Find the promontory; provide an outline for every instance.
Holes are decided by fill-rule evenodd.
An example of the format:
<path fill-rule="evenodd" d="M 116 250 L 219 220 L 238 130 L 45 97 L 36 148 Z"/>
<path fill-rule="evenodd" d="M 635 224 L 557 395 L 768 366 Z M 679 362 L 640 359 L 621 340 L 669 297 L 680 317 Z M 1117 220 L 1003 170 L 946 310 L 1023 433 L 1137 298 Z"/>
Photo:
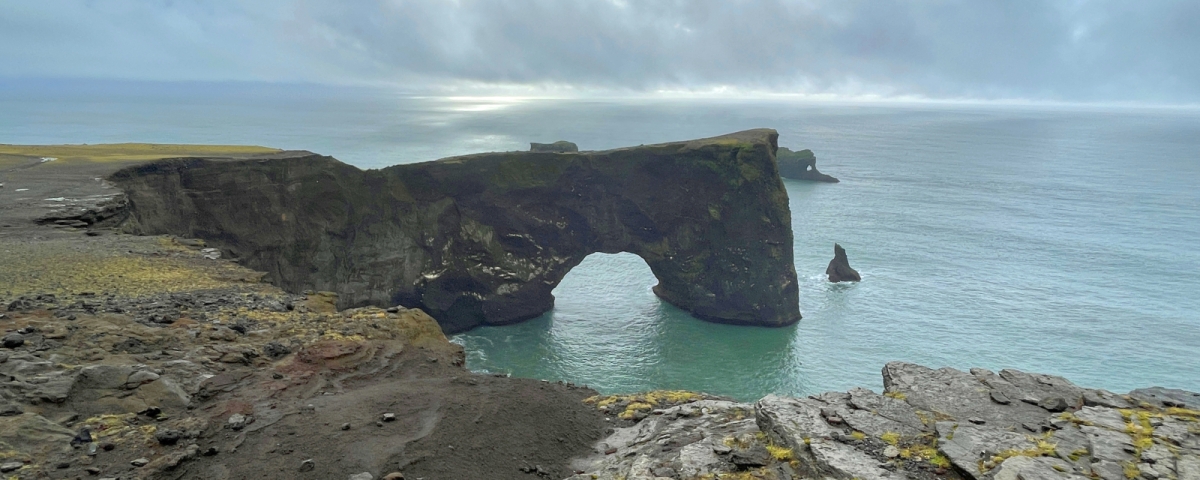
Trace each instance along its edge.
<path fill-rule="evenodd" d="M 711 138 L 593 152 L 519 152 L 487 153 L 365 171 L 328 157 L 305 152 L 286 152 L 249 158 L 198 157 L 163 160 L 122 169 L 109 177 L 125 193 L 128 203 L 120 220 L 123 231 L 142 234 L 168 234 L 201 239 L 289 291 L 326 290 L 340 293 L 340 307 L 403 305 L 430 313 L 448 334 L 481 325 L 511 324 L 540 315 L 553 307 L 552 288 L 589 254 L 630 252 L 644 259 L 660 283 L 653 290 L 659 297 L 705 320 L 742 325 L 785 326 L 800 320 L 788 198 L 775 161 L 778 134 L 773 130 L 757 129 Z"/>

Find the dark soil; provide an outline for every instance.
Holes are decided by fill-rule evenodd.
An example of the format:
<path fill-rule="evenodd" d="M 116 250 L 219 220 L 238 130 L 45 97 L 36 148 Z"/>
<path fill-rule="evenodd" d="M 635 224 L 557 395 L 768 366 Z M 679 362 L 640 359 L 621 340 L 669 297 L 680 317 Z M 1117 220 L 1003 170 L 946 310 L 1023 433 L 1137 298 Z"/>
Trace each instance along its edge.
<path fill-rule="evenodd" d="M 393 374 L 348 385 L 343 393 L 296 398 L 291 405 L 281 403 L 277 408 L 300 411 L 268 425 L 252 426 L 235 450 L 200 458 L 160 478 L 209 479 L 340 479 L 366 471 L 379 478 L 393 471 L 402 471 L 408 479 L 505 479 L 562 478 L 570 476 L 569 459 L 589 454 L 593 444 L 601 438 L 606 423 L 600 413 L 581 402 L 595 393 L 587 389 L 539 381 L 468 373 L 424 352 L 402 355 Z M 210 443 L 217 448 L 238 438 L 236 431 L 220 431 Z M 313 470 L 301 472 L 301 463 L 312 458 Z M 395 421 L 382 421 L 385 412 L 397 415 Z"/>

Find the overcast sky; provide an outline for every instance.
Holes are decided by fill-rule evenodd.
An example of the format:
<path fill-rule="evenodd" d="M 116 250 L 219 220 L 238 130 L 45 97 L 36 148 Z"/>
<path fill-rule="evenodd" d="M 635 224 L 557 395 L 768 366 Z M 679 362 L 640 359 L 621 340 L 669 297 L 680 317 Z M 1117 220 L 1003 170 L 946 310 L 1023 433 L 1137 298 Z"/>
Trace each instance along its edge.
<path fill-rule="evenodd" d="M 384 85 L 414 92 L 514 92 L 567 94 L 756 93 L 946 99 L 1010 99 L 1086 102 L 1200 103 L 1200 0 L 943 0 L 905 1 L 806 0 L 718 1 L 629 0 L 285 1 L 263 0 L 228 1 L 0 0 L 0 78 L 106 78 L 145 80 L 252 81 Z"/>

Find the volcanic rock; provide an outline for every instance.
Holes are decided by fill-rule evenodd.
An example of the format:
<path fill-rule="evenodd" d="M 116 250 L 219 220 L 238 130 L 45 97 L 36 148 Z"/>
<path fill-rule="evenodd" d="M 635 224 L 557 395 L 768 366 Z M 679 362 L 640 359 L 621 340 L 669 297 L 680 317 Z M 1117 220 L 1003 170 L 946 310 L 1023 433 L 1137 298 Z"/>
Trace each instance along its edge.
<path fill-rule="evenodd" d="M 856 282 L 861 281 L 861 277 L 857 271 L 850 267 L 846 253 L 840 245 L 835 243 L 834 251 L 835 256 L 828 265 L 826 272 L 829 281 L 834 283 L 851 281 Z"/>
<path fill-rule="evenodd" d="M 592 253 L 631 252 L 643 258 L 659 281 L 655 294 L 703 319 L 724 323 L 764 326 L 789 326 L 800 319 L 788 199 L 775 162 L 777 132 L 759 129 L 706 139 L 566 155 L 540 152 L 487 153 L 364 171 L 334 159 L 305 152 L 260 157 L 249 160 L 191 158 L 164 160 L 122 169 L 109 178 L 129 196 L 129 214 L 122 228 L 127 232 L 198 238 L 258 270 L 287 291 L 336 290 L 340 308 L 365 305 L 418 307 L 433 316 L 447 334 L 482 325 L 503 325 L 536 317 L 554 306 L 552 291 L 568 271 Z"/>
<path fill-rule="evenodd" d="M 1066 412 L 1054 413 L 1035 405 L 1046 398 L 1072 402 L 1079 397 L 1113 395 L 1079 387 L 1060 377 L 1004 369 L 998 374 L 980 368 L 965 372 L 948 368 L 936 369 L 894 361 L 883 368 L 885 392 L 883 396 L 862 388 L 798 398 L 769 395 L 752 405 L 695 400 L 611 433 L 570 480 L 652 478 L 658 465 L 679 465 L 680 478 L 708 478 L 730 473 L 765 479 L 822 478 L 891 480 L 945 478 L 976 480 L 1108 480 L 1188 478 L 1200 473 L 1200 434 L 1190 427 L 1176 428 L 1200 420 L 1200 410 L 1146 403 L 1126 409 L 1097 406 L 1078 408 L 1071 402 Z M 1053 419 L 1067 420 L 1057 430 L 1027 431 L 1022 424 L 1045 425 Z M 1000 391 L 1007 397 L 1036 399 L 1034 403 L 1020 402 L 996 403 L 989 392 Z M 599 409 L 624 403 L 617 397 L 600 397 L 594 400 Z M 630 401 L 654 402 L 652 395 L 630 395 Z M 894 424 L 869 431 L 855 426 L 853 419 L 865 426 Z M 758 453 L 749 462 L 743 452 L 769 451 L 768 459 Z M 755 421 L 747 426 L 744 412 L 750 407 Z M 1171 398 L 1189 398 L 1190 392 L 1177 391 Z M 678 412 L 699 410 L 700 415 L 683 415 Z M 1154 429 L 1137 426 L 1144 421 Z"/>

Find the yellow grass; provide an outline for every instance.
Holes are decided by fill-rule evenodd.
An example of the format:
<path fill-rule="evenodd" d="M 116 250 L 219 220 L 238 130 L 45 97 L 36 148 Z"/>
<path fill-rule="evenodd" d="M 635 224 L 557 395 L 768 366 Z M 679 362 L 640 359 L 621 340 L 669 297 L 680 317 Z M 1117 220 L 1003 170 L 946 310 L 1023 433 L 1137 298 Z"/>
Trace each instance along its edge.
<path fill-rule="evenodd" d="M 57 295 L 74 295 L 86 291 L 101 295 L 115 293 L 135 297 L 172 292 L 202 290 L 223 287 L 234 283 L 231 279 L 242 273 L 241 267 L 228 263 L 188 261 L 184 258 L 152 258 L 114 253 L 75 251 L 60 245 L 7 245 L 0 252 L 0 264 L 21 265 L 21 268 L 0 270 L 0 290 L 15 296 L 37 293 L 53 293 Z"/>

